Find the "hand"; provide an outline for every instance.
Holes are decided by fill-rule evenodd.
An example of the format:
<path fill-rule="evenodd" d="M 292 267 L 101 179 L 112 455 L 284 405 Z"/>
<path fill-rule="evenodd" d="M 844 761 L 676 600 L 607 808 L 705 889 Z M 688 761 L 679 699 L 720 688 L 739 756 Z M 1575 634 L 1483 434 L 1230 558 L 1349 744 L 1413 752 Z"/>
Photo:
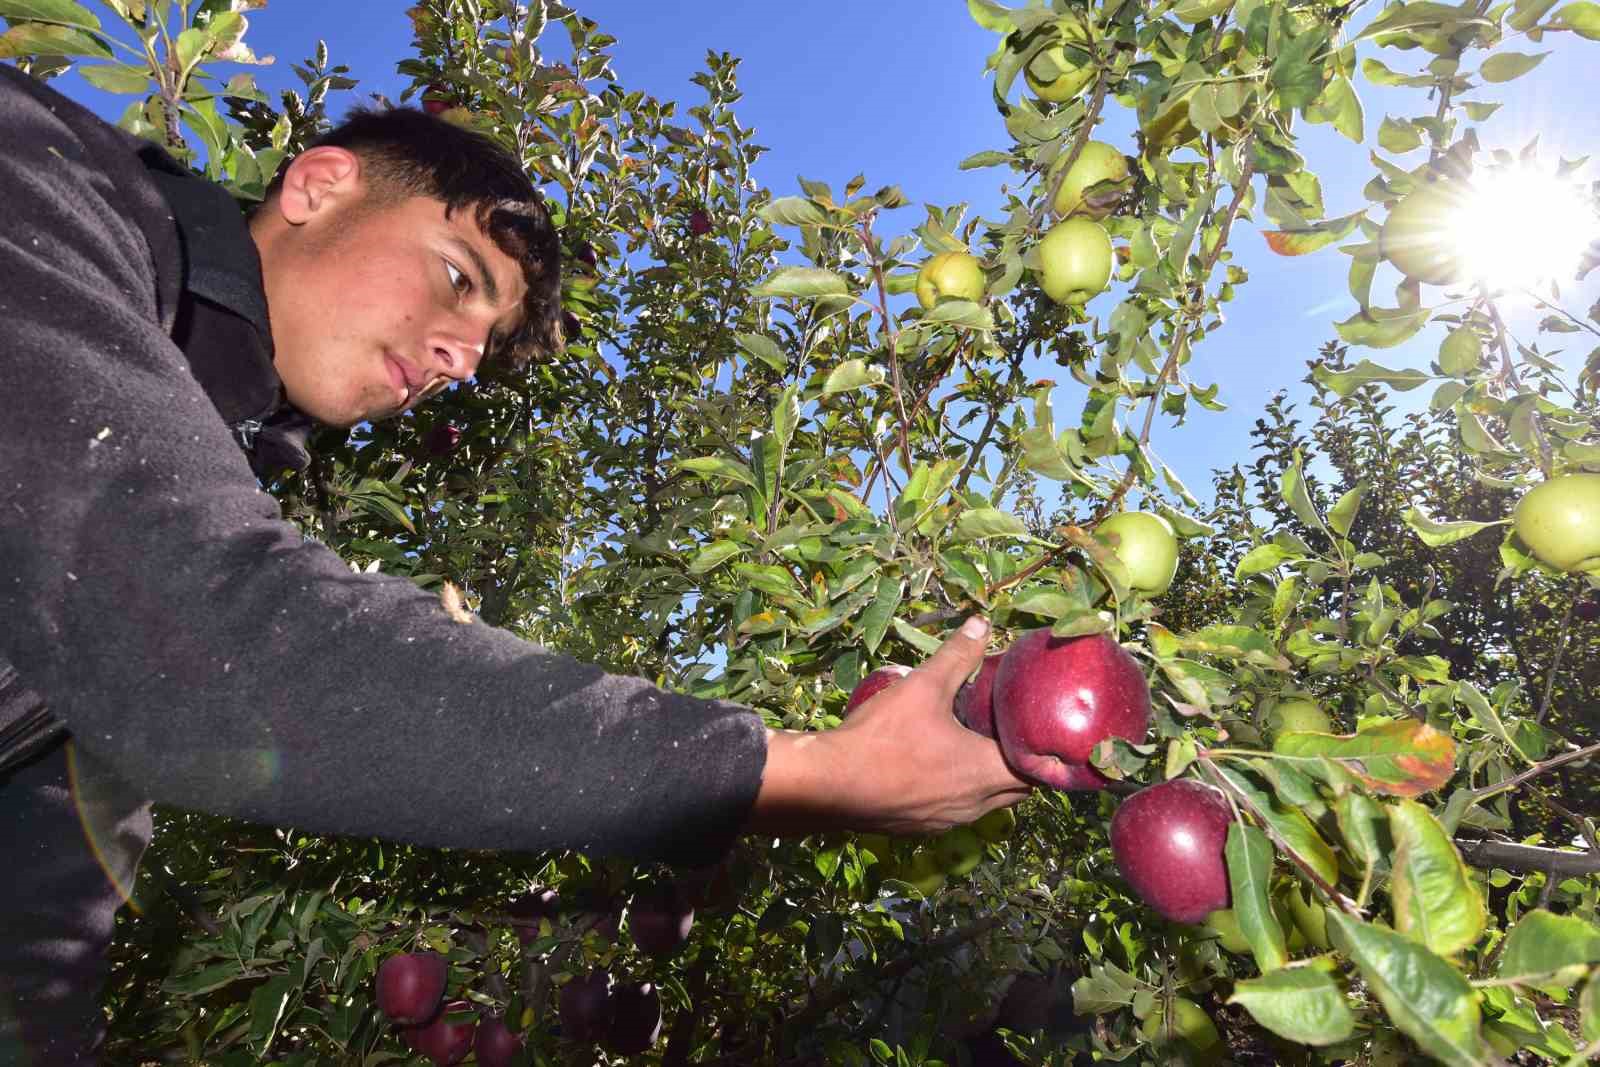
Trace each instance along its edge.
<path fill-rule="evenodd" d="M 953 716 L 953 702 L 958 689 L 982 661 L 987 646 L 988 622 L 974 615 L 921 666 L 853 711 L 842 727 L 821 733 L 769 730 L 767 763 L 759 795 L 746 830 L 757 833 L 800 834 L 842 829 L 903 834 L 933 832 L 974 821 L 992 809 L 1017 803 L 1032 787 L 1009 770 L 995 741 L 966 729 Z"/>

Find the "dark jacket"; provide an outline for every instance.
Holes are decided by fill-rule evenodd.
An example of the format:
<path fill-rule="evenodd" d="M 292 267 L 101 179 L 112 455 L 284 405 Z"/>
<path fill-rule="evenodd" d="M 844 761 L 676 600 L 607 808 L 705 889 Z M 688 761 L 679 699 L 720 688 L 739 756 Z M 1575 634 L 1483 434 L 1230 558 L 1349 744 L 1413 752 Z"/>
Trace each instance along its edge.
<path fill-rule="evenodd" d="M 76 744 L 159 802 L 317 832 L 377 836 L 429 845 L 522 850 L 568 847 L 643 858 L 708 859 L 725 849 L 752 806 L 765 761 L 764 728 L 749 709 L 684 697 L 562 657 L 481 623 L 459 624 L 408 580 L 356 574 L 326 547 L 304 540 L 260 486 L 238 444 L 250 442 L 260 462 L 292 462 L 298 428 L 272 371 L 259 264 L 246 228 L 224 192 L 174 170 L 172 179 L 151 176 L 150 144 L 116 129 L 26 75 L 0 65 L 0 474 L 0 680 L 9 664 L 70 728 Z M 173 340 L 195 308 L 225 359 L 187 361 Z M 287 451 L 264 458 L 254 423 L 266 423 L 268 447 Z M 193 203 L 169 186 L 192 181 Z"/>

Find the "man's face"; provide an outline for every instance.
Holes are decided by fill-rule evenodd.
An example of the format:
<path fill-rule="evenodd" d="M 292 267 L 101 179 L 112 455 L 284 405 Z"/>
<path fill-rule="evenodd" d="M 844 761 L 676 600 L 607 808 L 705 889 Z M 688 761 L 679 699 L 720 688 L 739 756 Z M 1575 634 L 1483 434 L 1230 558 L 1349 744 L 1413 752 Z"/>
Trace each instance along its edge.
<path fill-rule="evenodd" d="M 465 210 L 448 219 L 442 201 L 416 197 L 377 207 L 365 201 L 356 158 L 340 149 L 315 149 L 295 161 L 306 173 L 289 172 L 281 196 L 260 210 L 250 224 L 261 255 L 277 368 L 291 403 L 321 423 L 340 427 L 396 415 L 435 391 L 474 374 L 492 333 L 499 337 L 515 327 L 526 287 L 518 264 L 499 250 Z"/>

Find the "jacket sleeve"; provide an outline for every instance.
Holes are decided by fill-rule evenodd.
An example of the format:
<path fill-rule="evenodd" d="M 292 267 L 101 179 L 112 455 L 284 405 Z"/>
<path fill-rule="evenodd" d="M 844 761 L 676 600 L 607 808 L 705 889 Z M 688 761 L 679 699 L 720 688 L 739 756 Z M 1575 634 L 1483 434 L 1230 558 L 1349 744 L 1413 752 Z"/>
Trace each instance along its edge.
<path fill-rule="evenodd" d="M 562 657 L 481 623 L 460 624 L 406 579 L 357 575 L 327 548 L 305 541 L 263 491 L 159 320 L 151 247 L 128 217 L 123 174 L 98 159 L 65 99 L 0 82 L 0 472 L 0 651 L 66 722 L 78 743 L 155 801 L 315 832 L 377 836 L 435 846 L 522 850 L 568 847 L 643 859 L 709 860 L 728 846 L 754 803 L 765 761 L 765 729 L 749 709 L 678 695 Z"/>

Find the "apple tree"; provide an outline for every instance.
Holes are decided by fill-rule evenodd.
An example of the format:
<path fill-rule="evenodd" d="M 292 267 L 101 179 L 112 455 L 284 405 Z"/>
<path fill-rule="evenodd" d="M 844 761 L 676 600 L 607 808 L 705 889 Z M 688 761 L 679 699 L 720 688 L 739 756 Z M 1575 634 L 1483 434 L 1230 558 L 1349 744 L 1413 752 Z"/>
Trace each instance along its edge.
<path fill-rule="evenodd" d="M 1562 347 L 1599 327 L 1546 275 L 1510 273 L 1511 255 L 1462 223 L 1520 202 L 1563 211 L 1563 236 L 1592 226 L 1595 206 L 1564 164 L 1481 146 L 1494 134 L 1492 86 L 1537 71 L 1519 40 L 1600 38 L 1600 11 L 1587 2 L 1331 5 L 1264 0 L 967 3 L 994 39 L 987 78 L 1007 139 L 962 164 L 1005 174 L 996 218 L 953 204 L 912 209 L 894 184 L 764 190 L 750 176 L 761 149 L 737 118 L 737 59 L 709 54 L 691 107 L 629 91 L 615 79 L 600 25 L 551 0 L 426 0 L 412 9 L 411 98 L 505 142 L 544 191 L 566 238 L 566 351 L 523 373 L 490 372 L 403 421 L 328 436 L 313 470 L 273 485 L 288 515 L 360 568 L 407 576 L 495 626 L 698 695 L 739 700 L 789 730 L 836 727 L 857 684 L 888 664 L 913 665 L 974 610 L 996 623 L 992 726 L 1008 755 L 1051 757 L 1072 772 L 1004 817 L 917 842 L 851 834 L 744 844 L 710 871 L 673 871 L 584 855 L 490 856 L 336 839 L 165 810 L 115 950 L 111 1050 L 124 1058 L 231 1063 L 381 1062 L 414 1052 L 437 1062 L 557 1062 L 647 1055 L 662 1062 L 962 1062 L 1579 1063 L 1600 1052 L 1600 854 L 1595 830 L 1594 609 L 1600 557 L 1600 364 Z M 244 74 L 220 83 L 211 66 L 251 60 L 239 5 L 0 0 L 0 51 L 44 78 L 68 72 L 137 99 L 122 119 L 249 199 L 327 120 L 326 95 L 355 84 L 320 48 L 277 107 Z M 1310 368 L 1310 432 L 1277 400 L 1258 423 L 1256 461 L 1219 474 L 1205 504 L 1163 459 L 1163 441 L 1226 400 L 1212 363 L 1227 305 L 1251 298 L 1234 246 L 1261 239 L 1282 256 L 1347 255 L 1352 306 Z M 1132 661 L 1148 710 L 1074 748 L 1017 717 L 1021 696 L 1103 675 L 1040 666 L 1061 647 Z M 1294 131 L 1310 122 L 1375 150 L 1365 210 L 1330 219 Z M 1351 353 L 1437 336 L 1427 367 L 1389 366 Z M 1362 94 L 1422 101 L 1372 124 Z M 1399 415 L 1392 395 L 1427 388 L 1425 409 Z M 1530 300 L 1544 316 L 1525 331 L 1513 310 Z"/>

